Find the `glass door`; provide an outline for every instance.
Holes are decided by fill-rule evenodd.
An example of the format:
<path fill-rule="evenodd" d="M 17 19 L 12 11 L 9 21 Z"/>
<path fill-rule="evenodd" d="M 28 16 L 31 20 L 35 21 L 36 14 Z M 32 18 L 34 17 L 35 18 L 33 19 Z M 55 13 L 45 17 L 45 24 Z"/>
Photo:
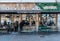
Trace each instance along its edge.
<path fill-rule="evenodd" d="M 23 28 L 23 32 L 34 32 L 35 26 L 35 16 L 36 18 L 35 14 L 22 14 L 22 21 L 20 22 L 24 22 Z"/>
<path fill-rule="evenodd" d="M 57 24 L 56 19 L 56 14 L 39 14 L 39 30 L 44 31 L 55 31 L 56 29 Z"/>
<path fill-rule="evenodd" d="M 14 29 L 15 32 L 18 32 L 19 22 L 19 17 L 20 19 L 19 14 L 14 14 L 12 15 L 14 19 L 13 21 Z"/>

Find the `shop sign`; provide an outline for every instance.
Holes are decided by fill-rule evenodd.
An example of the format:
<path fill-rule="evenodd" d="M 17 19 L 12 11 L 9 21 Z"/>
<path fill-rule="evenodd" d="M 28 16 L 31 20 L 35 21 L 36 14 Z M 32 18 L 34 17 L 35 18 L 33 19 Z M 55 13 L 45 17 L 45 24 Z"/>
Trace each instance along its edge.
<path fill-rule="evenodd" d="M 60 8 L 59 10 L 60 6 L 58 3 L 37 3 L 35 4 L 43 10 L 41 11 L 60 11 Z"/>

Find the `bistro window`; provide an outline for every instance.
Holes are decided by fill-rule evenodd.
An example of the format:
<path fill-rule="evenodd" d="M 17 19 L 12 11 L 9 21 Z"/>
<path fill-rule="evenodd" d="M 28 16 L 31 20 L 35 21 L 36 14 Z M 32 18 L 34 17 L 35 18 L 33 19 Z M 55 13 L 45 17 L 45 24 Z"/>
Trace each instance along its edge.
<path fill-rule="evenodd" d="M 57 22 L 55 21 L 57 21 L 56 18 L 56 14 L 39 14 L 39 28 L 42 28 L 46 30 L 47 28 L 55 30 Z"/>

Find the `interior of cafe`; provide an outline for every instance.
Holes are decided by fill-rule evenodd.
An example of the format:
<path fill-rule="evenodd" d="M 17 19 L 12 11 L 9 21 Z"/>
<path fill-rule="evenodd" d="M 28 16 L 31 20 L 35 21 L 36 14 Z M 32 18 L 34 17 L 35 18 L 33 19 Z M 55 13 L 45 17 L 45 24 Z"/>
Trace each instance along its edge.
<path fill-rule="evenodd" d="M 57 31 L 57 14 L 0 14 L 0 23 L 1 25 L 0 25 L 2 28 L 13 28 L 13 31 L 17 31 L 18 32 L 18 31 L 21 31 L 21 32 L 35 32 L 35 31 L 39 31 L 40 32 L 40 31 Z M 6 25 L 6 26 L 5 25 Z M 5 27 L 4 26 L 5 26 Z"/>

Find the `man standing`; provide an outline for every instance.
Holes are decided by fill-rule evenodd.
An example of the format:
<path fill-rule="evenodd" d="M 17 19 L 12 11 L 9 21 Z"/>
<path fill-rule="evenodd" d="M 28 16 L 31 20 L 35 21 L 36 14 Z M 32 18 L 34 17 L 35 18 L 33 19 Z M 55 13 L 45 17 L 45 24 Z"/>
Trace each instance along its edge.
<path fill-rule="evenodd" d="M 20 31 L 24 30 L 23 29 L 24 23 L 25 25 L 25 20 L 22 20 L 20 23 Z"/>

